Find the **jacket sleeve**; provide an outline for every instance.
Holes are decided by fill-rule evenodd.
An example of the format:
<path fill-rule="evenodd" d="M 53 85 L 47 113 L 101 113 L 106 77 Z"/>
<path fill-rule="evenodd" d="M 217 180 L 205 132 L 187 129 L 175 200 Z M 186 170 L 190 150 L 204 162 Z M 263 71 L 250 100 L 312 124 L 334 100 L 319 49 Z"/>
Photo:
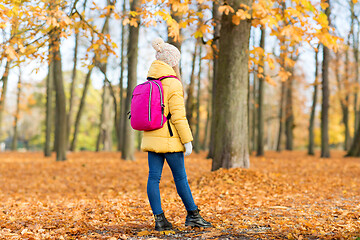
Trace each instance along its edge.
<path fill-rule="evenodd" d="M 193 137 L 186 117 L 184 101 L 183 90 L 182 85 L 180 81 L 176 79 L 174 79 L 171 83 L 169 89 L 169 110 L 171 114 L 171 121 L 174 125 L 179 135 L 180 139 L 183 145 L 184 144 L 193 141 Z"/>

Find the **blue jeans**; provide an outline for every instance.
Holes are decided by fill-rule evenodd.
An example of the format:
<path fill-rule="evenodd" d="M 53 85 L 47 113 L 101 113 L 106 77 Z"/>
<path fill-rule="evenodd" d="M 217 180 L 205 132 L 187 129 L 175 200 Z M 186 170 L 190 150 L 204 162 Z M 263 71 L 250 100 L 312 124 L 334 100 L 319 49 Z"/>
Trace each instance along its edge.
<path fill-rule="evenodd" d="M 168 153 L 162 153 L 148 152 L 148 157 L 149 173 L 147 185 L 147 192 L 151 208 L 152 208 L 153 214 L 157 215 L 163 213 L 161 203 L 159 186 L 165 158 L 170 167 L 175 183 L 177 191 L 183 202 L 187 211 L 192 211 L 198 209 L 194 202 L 191 191 L 189 186 L 185 169 L 184 158 L 184 152 Z"/>

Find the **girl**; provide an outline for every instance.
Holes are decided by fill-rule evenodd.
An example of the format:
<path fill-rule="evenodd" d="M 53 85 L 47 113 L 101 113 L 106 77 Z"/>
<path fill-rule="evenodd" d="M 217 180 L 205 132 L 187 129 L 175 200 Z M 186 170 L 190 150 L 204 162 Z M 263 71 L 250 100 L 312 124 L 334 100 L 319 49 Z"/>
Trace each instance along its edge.
<path fill-rule="evenodd" d="M 182 86 L 179 71 L 180 51 L 174 46 L 164 42 L 160 37 L 153 41 L 152 45 L 156 52 L 156 60 L 152 64 L 148 73 L 148 77 L 157 79 L 163 76 L 175 76 L 161 79 L 163 90 L 165 107 L 164 112 L 165 116 L 171 116 L 167 123 L 160 129 L 144 132 L 141 147 L 142 150 L 148 152 L 148 157 L 149 173 L 147 187 L 148 198 L 155 218 L 155 230 L 160 231 L 168 230 L 172 229 L 172 225 L 165 217 L 161 205 L 159 184 L 165 159 L 170 167 L 175 181 L 177 191 L 183 202 L 188 213 L 185 222 L 185 226 L 202 227 L 212 227 L 211 223 L 207 222 L 200 216 L 198 208 L 195 204 L 192 195 L 188 182 L 184 162 L 184 151 L 187 157 L 192 151 L 192 141 L 193 139 L 188 122 L 186 118 Z"/>

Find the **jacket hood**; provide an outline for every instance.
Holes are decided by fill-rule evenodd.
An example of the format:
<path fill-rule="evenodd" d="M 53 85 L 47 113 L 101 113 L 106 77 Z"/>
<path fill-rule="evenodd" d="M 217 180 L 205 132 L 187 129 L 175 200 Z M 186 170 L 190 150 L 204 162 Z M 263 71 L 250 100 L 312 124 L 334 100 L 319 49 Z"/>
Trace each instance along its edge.
<path fill-rule="evenodd" d="M 163 76 L 173 75 L 176 76 L 176 74 L 172 67 L 164 62 L 157 60 L 156 60 L 151 64 L 147 77 L 158 78 L 162 77 Z"/>

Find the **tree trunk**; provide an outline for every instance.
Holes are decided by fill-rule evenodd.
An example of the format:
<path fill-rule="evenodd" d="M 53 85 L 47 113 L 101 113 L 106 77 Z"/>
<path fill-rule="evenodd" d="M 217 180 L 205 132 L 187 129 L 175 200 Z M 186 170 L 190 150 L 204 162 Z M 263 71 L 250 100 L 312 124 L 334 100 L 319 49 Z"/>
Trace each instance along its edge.
<path fill-rule="evenodd" d="M 112 119 L 111 113 L 112 105 L 110 93 L 110 87 L 106 85 L 108 84 L 106 80 L 104 80 L 103 92 L 102 101 L 101 115 L 100 116 L 99 130 L 98 139 L 97 137 L 96 151 L 104 150 L 105 151 L 111 151 L 112 147 L 112 123 L 111 119 Z M 102 148 L 100 148 L 101 143 L 102 144 Z"/>
<path fill-rule="evenodd" d="M 281 85 L 281 91 L 279 115 L 279 128 L 277 146 L 276 150 L 279 152 L 282 150 L 282 139 L 284 123 L 284 116 L 285 118 L 284 109 L 286 89 L 286 84 L 284 80 L 282 80 Z M 287 70 L 287 65 L 285 61 L 286 58 L 288 54 L 288 46 L 286 40 L 286 36 L 281 36 L 280 39 L 280 58 L 282 62 L 280 67 L 283 69 L 279 69 L 285 71 Z M 283 25 L 285 25 L 289 24 L 287 19 L 285 16 L 286 5 L 286 1 L 282 1 L 281 4 L 281 12 L 283 17 L 285 21 L 284 21 Z"/>
<path fill-rule="evenodd" d="M 50 157 L 51 155 L 51 138 L 53 122 L 53 100 L 54 76 L 54 72 L 53 67 L 54 69 L 54 64 L 52 58 L 51 48 L 54 46 L 50 45 L 49 52 L 49 57 L 50 57 L 48 70 L 48 74 L 46 82 L 46 129 L 45 142 L 44 153 L 45 157 Z"/>
<path fill-rule="evenodd" d="M 130 112 L 130 105 L 132 96 L 132 92 L 135 87 L 137 83 L 137 75 L 138 49 L 139 31 L 139 27 L 130 26 L 129 29 L 128 55 L 128 75 L 127 94 L 125 104 L 125 113 Z M 135 145 L 135 141 L 134 143 L 135 137 L 134 130 L 131 128 L 130 121 L 125 121 L 123 134 L 123 140 L 122 159 L 129 160 L 135 160 L 134 155 Z M 130 11 L 135 11 L 140 4 L 140 0 L 132 0 L 131 7 Z"/>
<path fill-rule="evenodd" d="M 317 101 L 318 89 L 318 74 L 319 70 L 318 61 L 318 55 L 319 47 L 320 45 L 317 46 L 317 51 L 315 51 L 315 79 L 314 84 L 313 99 L 310 116 L 309 129 L 309 138 L 308 153 L 309 155 L 313 155 L 315 154 L 314 147 L 314 125 L 316 110 Z"/>
<path fill-rule="evenodd" d="M 200 149 L 200 141 L 199 137 L 200 133 L 200 102 L 201 84 L 201 70 L 202 70 L 201 66 L 202 60 L 201 61 L 202 49 L 200 42 L 199 45 L 199 60 L 198 65 L 199 63 L 198 78 L 197 93 L 196 114 L 197 118 L 196 119 L 196 130 L 194 142 L 194 151 L 197 153 L 199 153 Z"/>
<path fill-rule="evenodd" d="M 324 46 L 324 52 L 323 57 L 324 55 L 323 63 L 323 67 L 322 73 L 323 71 L 322 84 L 322 101 L 321 122 L 321 157 L 325 158 L 329 158 L 330 156 L 329 146 L 328 125 L 328 121 L 329 99 L 329 81 L 328 77 L 329 55 L 329 49 Z"/>
<path fill-rule="evenodd" d="M 345 135 L 344 150 L 346 151 L 350 149 L 351 145 L 351 140 L 349 126 L 349 76 L 349 50 L 346 50 L 345 63 L 345 82 L 344 80 L 345 88 L 345 93 L 344 100 L 341 99 L 341 106 L 343 114 L 343 121 L 345 129 Z M 339 86 L 339 91 L 341 88 L 340 83 L 340 78 L 337 78 Z M 338 64 L 337 63 L 336 70 L 338 70 L 338 65 Z"/>
<path fill-rule="evenodd" d="M 121 151 L 123 144 L 122 130 L 124 129 L 124 120 L 126 119 L 125 114 L 124 107 L 125 109 L 124 102 L 124 90 L 123 86 L 124 72 L 124 65 L 125 61 L 124 50 L 125 32 L 125 28 L 124 24 L 121 24 L 121 37 L 120 58 L 120 72 L 119 87 L 120 91 L 119 96 L 120 100 L 119 107 L 120 107 L 119 114 L 119 126 L 117 136 L 118 134 L 118 140 L 117 151 Z M 124 0 L 122 10 L 124 14 L 126 10 L 126 0 Z"/>
<path fill-rule="evenodd" d="M 190 78 L 190 83 L 188 87 L 186 105 L 185 104 L 186 110 L 186 117 L 187 119 L 191 130 L 194 132 L 193 130 L 194 124 L 194 120 L 193 116 L 195 109 L 195 100 L 194 96 L 195 82 L 195 65 L 197 53 L 198 43 L 196 43 L 195 48 L 193 55 L 192 64 L 192 68 Z"/>
<path fill-rule="evenodd" d="M 281 147 L 283 131 L 283 120 L 284 116 L 283 109 L 285 94 L 285 82 L 281 82 L 281 93 L 279 107 L 279 129 L 278 133 L 277 144 L 276 151 L 280 152 L 282 149 Z"/>
<path fill-rule="evenodd" d="M 60 49 L 60 32 L 57 28 L 54 33 L 51 37 L 53 42 L 53 47 L 52 51 L 53 55 L 54 70 L 54 79 L 56 94 L 56 108 L 57 110 L 56 115 L 56 119 L 58 119 L 58 123 L 57 127 L 58 129 L 55 134 L 57 139 L 56 154 L 56 161 L 62 161 L 66 160 L 66 152 L 67 148 L 66 133 L 67 128 L 66 115 L 66 101 L 63 83 L 62 69 Z"/>
<path fill-rule="evenodd" d="M 215 95 L 215 105 L 214 118 L 215 122 L 214 151 L 214 158 L 212 164 L 212 171 L 222 168 L 232 168 L 239 167 L 248 168 L 250 165 L 248 143 L 248 111 L 247 107 L 248 85 L 248 61 L 249 39 L 251 26 L 251 22 L 246 20 L 241 21 L 239 25 L 234 25 L 232 22 L 233 13 L 227 15 L 223 13 L 221 21 L 219 62 L 216 79 L 220 81 L 216 86 L 218 94 Z M 231 0 L 228 3 L 236 12 L 241 4 L 250 5 L 250 0 Z"/>
<path fill-rule="evenodd" d="M 17 129 L 18 127 L 18 123 L 20 111 L 20 105 L 21 87 L 22 82 L 21 75 L 21 69 L 20 72 L 18 82 L 17 91 L 18 89 L 17 96 L 16 111 L 14 119 L 14 125 L 13 123 L 14 129 L 12 145 L 12 150 L 15 151 L 17 150 L 17 145 L 18 133 Z"/>
<path fill-rule="evenodd" d="M 78 111 L 76 115 L 76 121 L 75 119 L 73 138 L 70 146 L 70 150 L 72 151 L 75 151 L 77 142 L 77 138 L 79 129 L 80 122 L 85 104 L 87 94 L 91 79 L 91 75 L 93 68 L 92 66 L 88 71 L 88 72 L 85 79 L 83 91 Z"/>
<path fill-rule="evenodd" d="M 211 84 L 212 80 L 210 64 L 212 63 L 209 63 L 208 72 L 209 86 L 208 90 L 208 94 L 207 109 L 207 116 L 206 121 L 204 133 L 205 131 L 205 133 L 202 146 L 202 149 L 205 150 L 208 148 L 208 138 L 209 128 L 211 117 L 211 104 L 212 100 L 211 95 Z"/>
<path fill-rule="evenodd" d="M 356 129 L 354 136 L 354 138 L 351 147 L 346 156 L 359 157 L 360 157 L 360 128 L 360 124 L 359 124 Z"/>
<path fill-rule="evenodd" d="M 294 119 L 292 101 L 292 93 L 294 74 L 294 67 L 291 67 L 291 76 L 287 79 L 286 96 L 286 101 L 285 114 L 286 118 L 285 123 L 286 146 L 286 150 L 293 150 L 293 137 Z"/>
<path fill-rule="evenodd" d="M 257 120 L 258 125 L 257 146 L 257 156 L 263 156 L 264 154 L 264 142 L 263 138 L 264 134 L 264 116 L 263 118 L 264 112 L 263 104 L 264 88 L 264 77 L 259 77 L 258 101 L 259 106 L 258 111 L 258 122 Z M 261 27 L 261 31 L 260 48 L 264 49 L 265 52 L 265 36 L 266 32 L 264 27 Z M 264 62 L 264 58 L 265 57 L 261 56 L 262 60 L 260 62 L 259 67 L 263 68 L 263 73 L 265 76 Z"/>
<path fill-rule="evenodd" d="M 329 145 L 328 126 L 328 122 L 329 100 L 329 72 L 330 50 L 325 46 L 323 46 L 324 50 L 323 56 L 322 75 L 322 101 L 321 122 L 321 157 L 325 158 L 329 158 L 330 156 Z"/>
<path fill-rule="evenodd" d="M 328 158 L 330 157 L 328 125 L 329 97 L 330 94 L 329 89 L 329 70 L 330 54 L 330 50 L 325 46 L 323 46 L 323 53 L 322 76 L 322 98 L 321 121 L 321 157 L 324 158 Z M 325 13 L 328 19 L 330 20 L 330 5 L 325 9 Z M 329 0 L 324 2 L 330 4 Z"/>
<path fill-rule="evenodd" d="M 0 104 L 0 141 L 4 140 L 3 139 L 2 124 L 3 116 L 5 105 L 6 96 L 8 83 L 8 77 L 10 69 L 10 61 L 8 58 L 6 61 L 5 70 L 1 79 L 1 81 L 3 84 L 1 91 Z"/>
<path fill-rule="evenodd" d="M 66 134 L 67 144 L 67 148 L 69 148 L 69 138 L 71 130 L 72 122 L 73 109 L 73 105 L 75 93 L 76 80 L 77 70 L 77 63 L 78 43 L 78 33 L 75 33 L 75 42 L 74 55 L 73 60 L 74 58 L 74 64 L 73 66 L 70 91 L 69 108 L 67 116 L 67 129 Z"/>
<path fill-rule="evenodd" d="M 257 113 L 258 109 L 257 102 L 257 98 L 256 93 L 258 90 L 257 82 L 258 78 L 257 73 L 258 75 L 258 69 L 252 73 L 254 78 L 253 80 L 252 103 L 252 110 L 251 133 L 251 152 L 256 150 L 257 148 L 256 144 L 257 144 L 256 140 L 257 140 L 256 136 L 257 132 L 256 133 L 257 119 Z"/>
<path fill-rule="evenodd" d="M 102 141 L 103 142 L 104 137 L 105 133 L 104 118 L 104 113 L 105 105 L 106 99 L 105 101 L 106 95 L 106 82 L 104 79 L 103 86 L 102 101 L 100 117 L 99 127 L 99 131 L 97 139 L 96 147 L 96 151 L 97 153 L 100 149 L 100 145 Z"/>
<path fill-rule="evenodd" d="M 211 112 L 215 113 L 215 102 L 217 81 L 216 78 L 218 66 L 218 57 L 219 41 L 217 40 L 220 34 L 220 14 L 218 10 L 219 7 L 219 3 L 217 1 L 213 1 L 213 7 L 212 11 L 214 23 L 214 33 L 212 45 L 213 55 L 213 67 L 212 88 L 212 103 L 211 108 L 212 108 Z M 216 127 L 214 118 L 215 118 L 214 114 L 212 114 L 211 117 L 210 139 L 209 148 L 209 152 L 207 158 L 214 158 L 214 154 L 215 130 Z"/>
<path fill-rule="evenodd" d="M 351 22 L 350 24 L 351 28 L 350 33 L 352 33 L 353 37 L 353 52 L 355 60 L 355 84 L 360 84 L 359 81 L 359 32 L 355 32 L 354 28 L 355 29 L 359 30 L 359 21 L 357 21 L 354 9 L 354 5 L 355 5 L 353 1 L 349 1 L 351 14 Z M 355 119 L 354 124 L 354 131 L 356 131 L 356 127 L 359 125 L 360 119 L 360 110 L 358 107 L 358 95 L 359 87 L 358 85 L 355 89 L 354 98 L 354 115 Z M 349 143 L 345 146 L 349 146 L 351 143 L 350 144 L 350 139 L 346 142 Z M 357 26 L 355 28 L 354 26 L 354 22 L 356 22 Z M 350 46 L 350 42 L 348 45 Z"/>

